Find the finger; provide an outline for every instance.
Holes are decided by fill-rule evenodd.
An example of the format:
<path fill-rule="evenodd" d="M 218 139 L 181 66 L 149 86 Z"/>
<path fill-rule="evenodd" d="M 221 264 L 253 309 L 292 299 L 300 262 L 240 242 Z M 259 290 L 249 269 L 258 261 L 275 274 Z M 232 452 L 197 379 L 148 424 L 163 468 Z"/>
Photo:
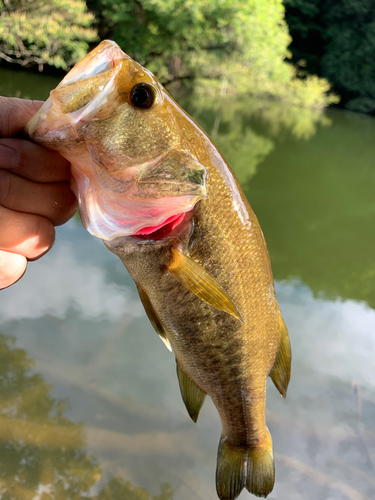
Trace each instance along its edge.
<path fill-rule="evenodd" d="M 13 98 L 0 97 L 0 137 L 11 137 L 22 131 L 24 127 L 29 120 L 39 109 L 42 105 L 44 101 L 36 101 Z"/>
<path fill-rule="evenodd" d="M 44 254 L 52 247 L 55 237 L 55 232 L 53 224 L 47 219 L 38 215 L 16 212 L 0 206 L 0 250 L 19 254 L 24 256 L 29 260 L 34 260 L 40 257 Z"/>
<path fill-rule="evenodd" d="M 46 149 L 27 140 L 10 138 L 8 139 L 0 139 L 0 168 L 7 170 L 25 178 L 38 182 L 69 182 L 71 176 L 70 167 L 70 163 L 57 152 Z"/>
<path fill-rule="evenodd" d="M 0 289 L 3 289 L 13 284 L 17 281 L 22 277 L 26 270 L 27 265 L 27 261 L 25 257 L 21 255 L 3 251 L 0 251 Z"/>
<path fill-rule="evenodd" d="M 19 212 L 40 215 L 50 220 L 55 226 L 63 224 L 73 216 L 77 208 L 76 199 L 70 188 L 68 183 L 56 183 L 42 184 L 33 182 L 0 169 L 0 205 L 5 208 Z"/>

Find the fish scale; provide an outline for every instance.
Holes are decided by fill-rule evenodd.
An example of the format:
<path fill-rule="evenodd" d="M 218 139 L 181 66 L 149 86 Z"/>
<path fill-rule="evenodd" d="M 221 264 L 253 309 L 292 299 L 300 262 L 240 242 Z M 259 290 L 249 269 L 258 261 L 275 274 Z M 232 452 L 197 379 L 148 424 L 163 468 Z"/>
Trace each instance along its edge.
<path fill-rule="evenodd" d="M 120 257 L 136 284 L 148 317 L 164 343 L 175 353 L 181 395 L 191 418 L 196 421 L 207 394 L 211 397 L 221 418 L 222 430 L 217 459 L 216 488 L 220 500 L 234 500 L 244 487 L 257 496 L 266 497 L 274 487 L 274 463 L 271 437 L 266 425 L 266 380 L 269 375 L 284 398 L 290 375 L 291 352 L 288 334 L 276 300 L 270 261 L 261 228 L 233 173 L 207 135 L 173 100 L 153 75 L 123 53 L 114 42 L 104 41 L 78 64 L 52 93 L 50 98 L 27 126 L 26 131 L 33 141 L 59 151 L 70 161 L 83 224 L 93 234 L 103 239 L 108 249 Z"/>

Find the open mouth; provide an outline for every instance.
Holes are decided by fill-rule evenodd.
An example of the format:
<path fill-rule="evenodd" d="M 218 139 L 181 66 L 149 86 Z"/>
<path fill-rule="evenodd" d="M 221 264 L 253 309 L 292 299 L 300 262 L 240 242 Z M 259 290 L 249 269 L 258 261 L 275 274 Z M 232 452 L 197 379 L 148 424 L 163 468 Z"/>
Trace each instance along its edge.
<path fill-rule="evenodd" d="M 137 231 L 133 236 L 143 236 L 147 235 L 148 236 L 159 231 L 159 230 L 163 229 L 163 234 L 167 234 L 174 230 L 183 220 L 187 212 L 185 212 L 178 214 L 174 215 L 168 218 L 162 223 L 156 226 L 145 227 Z"/>

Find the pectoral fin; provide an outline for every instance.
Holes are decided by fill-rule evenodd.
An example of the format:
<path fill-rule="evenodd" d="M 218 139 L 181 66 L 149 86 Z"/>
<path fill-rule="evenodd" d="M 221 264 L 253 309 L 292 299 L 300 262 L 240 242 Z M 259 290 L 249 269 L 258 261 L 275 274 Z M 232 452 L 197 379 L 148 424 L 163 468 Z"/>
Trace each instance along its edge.
<path fill-rule="evenodd" d="M 289 337 L 287 328 L 283 320 L 280 315 L 280 321 L 281 338 L 279 347 L 274 365 L 270 373 L 270 376 L 274 384 L 282 396 L 285 398 L 290 378 L 291 364 L 291 349 Z"/>
<path fill-rule="evenodd" d="M 163 342 L 170 351 L 172 350 L 170 343 L 164 328 L 147 294 L 140 285 L 137 285 L 138 292 L 142 303 L 149 319 L 152 325 L 156 331 Z"/>
<path fill-rule="evenodd" d="M 205 399 L 206 393 L 198 387 L 198 386 L 180 366 L 176 358 L 177 374 L 182 397 L 189 415 L 195 423 L 197 422 L 198 416 Z"/>
<path fill-rule="evenodd" d="M 190 258 L 185 255 L 180 251 L 174 248 L 172 251 L 172 261 L 168 267 L 169 272 L 174 275 L 181 284 L 201 299 L 210 305 L 220 310 L 224 311 L 238 319 L 242 322 L 244 322 L 240 312 L 226 292 L 212 276 L 200 266 Z"/>

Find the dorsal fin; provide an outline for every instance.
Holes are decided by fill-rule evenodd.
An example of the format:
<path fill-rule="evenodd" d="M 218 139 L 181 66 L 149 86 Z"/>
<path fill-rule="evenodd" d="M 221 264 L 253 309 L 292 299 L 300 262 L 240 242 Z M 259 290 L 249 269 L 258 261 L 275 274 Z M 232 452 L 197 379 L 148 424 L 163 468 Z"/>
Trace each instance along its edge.
<path fill-rule="evenodd" d="M 190 416 L 194 422 L 197 422 L 198 417 L 199 413 L 204 401 L 206 394 L 190 377 L 181 367 L 176 359 L 177 372 L 182 398 L 185 404 L 187 410 Z"/>
<path fill-rule="evenodd" d="M 165 330 L 147 294 L 140 285 L 137 284 L 137 287 L 140 298 L 143 305 L 146 313 L 152 325 L 156 331 L 163 342 L 170 351 L 172 351 L 171 345 L 168 338 Z"/>
<path fill-rule="evenodd" d="M 168 267 L 169 272 L 174 275 L 179 282 L 186 288 L 201 299 L 210 305 L 231 315 L 243 322 L 244 322 L 240 312 L 225 290 L 221 286 L 212 276 L 199 265 L 176 248 L 172 248 L 172 261 Z"/>
<path fill-rule="evenodd" d="M 291 357 L 292 357 L 289 337 L 287 328 L 283 320 L 280 315 L 279 324 L 280 324 L 281 338 L 277 354 L 274 365 L 270 373 L 270 376 L 274 384 L 282 396 L 285 398 L 290 378 L 291 364 Z"/>

